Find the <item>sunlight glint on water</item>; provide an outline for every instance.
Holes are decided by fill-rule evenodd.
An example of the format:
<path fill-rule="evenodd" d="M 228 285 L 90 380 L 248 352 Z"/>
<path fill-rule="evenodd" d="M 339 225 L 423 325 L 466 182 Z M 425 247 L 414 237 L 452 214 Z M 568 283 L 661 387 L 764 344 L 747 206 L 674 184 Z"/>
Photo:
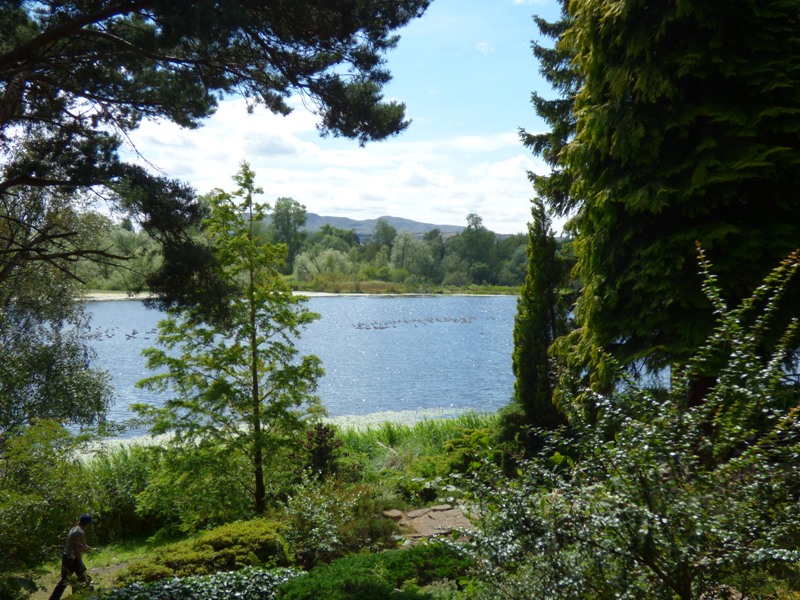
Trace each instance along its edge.
<path fill-rule="evenodd" d="M 320 380 L 318 393 L 332 417 L 360 416 L 389 411 L 446 416 L 470 409 L 482 412 L 493 412 L 508 402 L 513 390 L 513 376 L 511 372 L 512 334 L 517 298 L 504 296 L 445 296 L 427 297 L 337 296 L 310 298 L 308 306 L 323 317 L 304 332 L 297 346 L 305 354 L 316 353 L 321 359 L 327 374 Z M 89 302 L 99 366 L 111 372 L 117 398 L 110 417 L 115 420 L 130 418 L 129 405 L 134 402 L 159 402 L 151 393 L 134 387 L 136 381 L 150 374 L 141 355 L 141 350 L 156 343 L 155 328 L 161 314 L 147 309 L 138 301 Z"/>

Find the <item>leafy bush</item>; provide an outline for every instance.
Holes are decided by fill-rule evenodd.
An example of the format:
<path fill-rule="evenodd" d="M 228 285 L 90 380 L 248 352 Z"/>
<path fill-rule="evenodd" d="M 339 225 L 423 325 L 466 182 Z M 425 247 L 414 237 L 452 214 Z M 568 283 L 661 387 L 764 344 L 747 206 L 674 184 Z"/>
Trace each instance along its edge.
<path fill-rule="evenodd" d="M 249 467 L 246 460 L 237 453 L 227 452 L 224 448 L 207 445 L 201 448 L 196 445 L 182 446 L 176 444 L 165 447 L 153 447 L 147 450 L 153 454 L 148 486 L 136 496 L 137 512 L 144 517 L 166 524 L 176 523 L 186 533 L 236 520 L 246 519 L 252 516 L 252 499 L 244 490 L 241 479 L 248 477 Z"/>
<path fill-rule="evenodd" d="M 0 562 L 0 574 L 10 573 L 36 565 L 57 555 L 67 531 L 89 505 L 90 494 L 82 482 L 83 469 L 76 455 L 80 440 L 53 421 L 38 421 L 29 426 L 15 431 L 2 440 L 2 463 L 0 467 L 0 537 L 3 541 L 3 558 Z"/>
<path fill-rule="evenodd" d="M 286 544 L 279 532 L 279 524 L 265 519 L 255 519 L 250 521 L 233 523 L 209 531 L 194 539 L 156 548 L 148 559 L 134 563 L 118 576 L 119 583 L 149 582 L 170 577 L 183 577 L 239 569 L 245 566 L 262 564 L 287 566 L 289 562 Z"/>
<path fill-rule="evenodd" d="M 299 574 L 294 570 L 285 568 L 270 570 L 264 570 L 248 567 L 239 571 L 216 573 L 212 575 L 165 580 L 147 584 L 135 583 L 125 587 L 98 594 L 92 597 L 101 600 L 183 600 L 190 598 L 197 600 L 227 600 L 234 598 L 241 600 L 275 600 L 278 587 Z"/>
<path fill-rule="evenodd" d="M 441 580 L 459 581 L 464 578 L 472 563 L 441 544 L 424 544 L 404 550 L 393 550 L 378 554 L 359 554 L 336 560 L 328 565 L 320 565 L 308 573 L 286 583 L 279 590 L 280 600 L 345 600 L 391 598 L 403 599 L 428 598 L 433 596 L 416 589 Z M 404 592 L 396 591 L 405 588 Z"/>
<path fill-rule="evenodd" d="M 771 357 L 759 356 L 757 349 L 779 296 L 800 261 L 796 255 L 773 273 L 753 296 L 736 309 L 727 309 L 709 275 L 706 290 L 719 314 L 719 325 L 705 348 L 680 376 L 676 374 L 670 393 L 647 391 L 633 382 L 604 397 L 585 392 L 595 410 L 591 419 L 577 408 L 578 402 L 566 403 L 571 428 L 567 435 L 554 435 L 545 449 L 521 469 L 519 477 L 511 481 L 498 471 L 488 470 L 474 489 L 476 507 L 483 518 L 482 529 L 465 548 L 480 561 L 485 597 L 606 598 L 766 598 L 796 586 L 800 556 L 800 463 L 800 428 L 796 393 L 791 403 L 782 368 L 797 324 L 793 323 Z M 698 405 L 687 406 L 688 389 L 697 374 L 716 373 L 716 384 Z"/>
<path fill-rule="evenodd" d="M 0 600 L 21 600 L 28 597 L 39 589 L 33 580 L 26 577 L 12 576 L 0 577 Z"/>
<path fill-rule="evenodd" d="M 284 523 L 282 530 L 297 564 L 307 568 L 362 549 L 379 550 L 393 544 L 392 536 L 396 531 L 396 524 L 383 517 L 368 488 L 343 489 L 330 480 L 324 481 L 305 475 L 283 506 Z"/>

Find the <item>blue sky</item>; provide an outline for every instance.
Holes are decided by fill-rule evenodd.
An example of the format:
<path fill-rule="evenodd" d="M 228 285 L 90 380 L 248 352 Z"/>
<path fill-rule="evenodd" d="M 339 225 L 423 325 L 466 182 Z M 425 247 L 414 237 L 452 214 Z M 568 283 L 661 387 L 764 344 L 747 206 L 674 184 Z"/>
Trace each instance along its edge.
<path fill-rule="evenodd" d="M 313 213 L 362 219 L 391 215 L 437 224 L 464 225 L 469 212 L 479 214 L 488 228 L 499 233 L 523 233 L 530 218 L 531 188 L 526 171 L 547 172 L 543 164 L 519 143 L 518 127 L 537 132 L 543 128 L 529 101 L 532 90 L 548 93 L 529 45 L 538 33 L 532 18 L 535 13 L 551 20 L 559 14 L 556 0 L 434 0 L 425 15 L 401 31 L 400 45 L 386 57 L 394 79 L 386 89 L 386 97 L 404 101 L 413 124 L 397 137 L 360 148 L 355 141 L 318 137 L 314 116 L 303 107 L 302 98 L 292 99 L 296 109 L 288 118 L 271 115 L 262 109 L 249 116 L 241 100 L 233 99 L 222 103 L 216 115 L 198 130 L 186 131 L 167 123 L 146 123 L 131 137 L 135 145 L 156 169 L 189 182 L 202 193 L 214 188 L 233 189 L 232 177 L 242 160 L 247 160 L 255 171 L 266 203 L 283 196 L 292 197 Z"/>

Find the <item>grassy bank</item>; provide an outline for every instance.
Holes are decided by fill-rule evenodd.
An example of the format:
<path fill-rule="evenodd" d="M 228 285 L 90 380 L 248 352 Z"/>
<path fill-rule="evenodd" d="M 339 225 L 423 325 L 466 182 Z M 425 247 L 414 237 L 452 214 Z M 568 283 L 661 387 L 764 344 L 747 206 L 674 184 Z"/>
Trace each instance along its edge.
<path fill-rule="evenodd" d="M 312 283 L 295 280 L 288 281 L 293 290 L 298 291 L 336 293 L 389 294 L 463 294 L 514 295 L 519 293 L 519 286 L 473 285 L 461 287 L 423 284 L 409 285 L 401 282 L 315 279 Z"/>
<path fill-rule="evenodd" d="M 438 486 L 452 471 L 467 468 L 483 445 L 474 441 L 485 438 L 496 420 L 496 415 L 467 412 L 443 418 L 438 411 L 409 411 L 356 417 L 343 417 L 327 420 L 339 443 L 336 454 L 337 471 L 324 482 L 315 482 L 302 477 L 289 485 L 271 507 L 267 516 L 282 527 L 287 540 L 293 540 L 292 555 L 313 564 L 313 557 L 309 559 L 306 537 L 313 534 L 304 530 L 309 520 L 321 519 L 316 525 L 338 539 L 351 541 L 325 556 L 329 558 L 392 545 L 393 524 L 377 525 L 378 521 L 387 521 L 381 512 L 391 508 L 405 510 L 424 506 L 438 500 Z M 85 559 L 96 585 L 108 589 L 116 585 L 116 578 L 132 564 L 152 557 L 165 544 L 194 539 L 204 531 L 182 533 L 173 523 L 155 535 L 121 535 L 115 540 L 103 540 L 104 529 L 116 526 L 110 521 L 141 520 L 140 495 L 154 493 L 146 488 L 158 467 L 158 454 L 148 454 L 148 438 L 138 438 L 109 444 L 84 460 L 87 486 L 103 489 L 110 499 L 103 507 L 107 514 L 99 516 L 88 536 L 89 544 L 96 547 Z M 59 562 L 55 559 L 36 570 L 36 583 L 50 591 L 58 580 Z M 111 507 L 107 504 L 127 494 L 126 515 L 119 512 L 124 506 Z M 296 466 L 286 463 L 274 477 L 286 477 Z M 37 600 L 47 598 L 49 592 L 39 591 L 31 597 Z M 354 510 L 354 514 L 330 515 L 343 508 Z M 375 539 L 368 540 L 362 532 L 369 530 Z M 293 495 L 298 495 L 300 505 L 291 504 Z"/>

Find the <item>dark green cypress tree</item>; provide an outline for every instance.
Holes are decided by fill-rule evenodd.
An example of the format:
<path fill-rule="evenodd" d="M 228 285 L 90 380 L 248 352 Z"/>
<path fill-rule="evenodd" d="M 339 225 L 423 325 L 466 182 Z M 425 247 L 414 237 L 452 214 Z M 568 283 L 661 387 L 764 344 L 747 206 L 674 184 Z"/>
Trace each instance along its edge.
<path fill-rule="evenodd" d="M 515 401 L 521 411 L 520 424 L 551 429 L 564 423 L 563 417 L 553 402 L 554 379 L 550 366 L 549 348 L 557 337 L 564 334 L 566 329 L 566 309 L 560 297 L 566 271 L 563 261 L 558 258 L 558 247 L 543 202 L 537 199 L 533 201 L 532 215 L 534 220 L 529 224 L 528 263 L 528 273 L 517 304 L 514 331 L 513 371 L 515 376 Z"/>

